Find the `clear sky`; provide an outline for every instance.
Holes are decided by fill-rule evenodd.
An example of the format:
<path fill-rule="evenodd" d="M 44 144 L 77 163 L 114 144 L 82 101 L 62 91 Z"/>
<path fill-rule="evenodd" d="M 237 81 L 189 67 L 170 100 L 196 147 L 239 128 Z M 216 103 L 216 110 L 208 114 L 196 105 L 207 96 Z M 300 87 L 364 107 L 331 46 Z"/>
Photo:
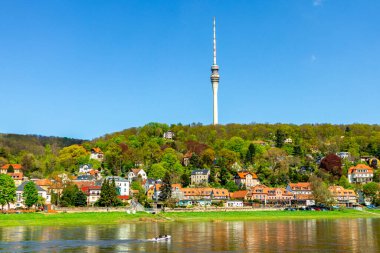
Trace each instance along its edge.
<path fill-rule="evenodd" d="M 135 126 L 141 126 L 149 122 L 176 123 L 188 124 L 193 122 L 212 123 L 212 92 L 210 80 L 210 67 L 212 63 L 212 17 L 216 15 L 217 29 L 217 60 L 220 68 L 219 103 L 219 120 L 220 124 L 233 123 L 351 123 L 355 122 L 377 124 L 380 120 L 379 86 L 380 82 L 380 0 L 292 0 L 264 1 L 260 0 L 180 1 L 65 0 L 31 1 L 2 0 L 0 4 L 0 98 L 1 117 L 0 132 L 62 136 L 88 139 Z"/>

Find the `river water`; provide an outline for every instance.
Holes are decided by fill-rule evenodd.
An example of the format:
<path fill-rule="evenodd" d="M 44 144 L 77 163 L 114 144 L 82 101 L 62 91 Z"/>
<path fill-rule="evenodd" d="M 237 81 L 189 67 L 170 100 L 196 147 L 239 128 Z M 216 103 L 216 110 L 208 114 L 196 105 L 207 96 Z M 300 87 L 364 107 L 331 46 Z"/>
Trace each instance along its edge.
<path fill-rule="evenodd" d="M 147 223 L 112 225 L 99 225 L 59 227 L 48 226 L 40 227 L 10 227 L 0 228 L 0 252 L 115 252 L 367 252 L 380 252 L 380 219 L 366 219 L 309 220 L 267 221 L 235 222 L 195 222 L 173 223 Z M 154 242 L 146 240 L 161 234 L 169 234 L 173 236 L 170 242 Z"/>

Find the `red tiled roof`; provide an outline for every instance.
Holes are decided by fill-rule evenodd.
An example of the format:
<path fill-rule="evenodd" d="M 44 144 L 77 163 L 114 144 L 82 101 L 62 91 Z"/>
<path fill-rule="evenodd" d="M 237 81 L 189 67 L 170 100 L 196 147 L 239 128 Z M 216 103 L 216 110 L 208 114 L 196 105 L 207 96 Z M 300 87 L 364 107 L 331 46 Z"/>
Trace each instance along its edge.
<path fill-rule="evenodd" d="M 22 165 L 20 164 L 6 164 L 2 166 L 1 169 L 8 169 L 11 165 L 13 168 L 14 169 L 18 169 L 16 170 L 22 169 Z"/>
<path fill-rule="evenodd" d="M 40 179 L 36 181 L 35 180 L 35 184 L 41 186 L 50 186 L 52 185 L 52 181 L 48 179 Z"/>
<path fill-rule="evenodd" d="M 247 190 L 241 190 L 239 191 L 238 191 L 230 193 L 231 198 L 238 199 L 244 199 L 246 196 L 248 192 Z"/>
<path fill-rule="evenodd" d="M 245 179 L 248 174 L 251 174 L 253 179 L 257 179 L 258 178 L 256 174 L 255 173 L 247 172 L 238 172 L 238 175 L 240 179 Z"/>
<path fill-rule="evenodd" d="M 92 152 L 93 151 L 96 153 L 102 153 L 101 149 L 98 147 L 94 148 L 92 148 Z"/>
<path fill-rule="evenodd" d="M 6 173 L 14 179 L 17 180 L 22 180 L 23 178 L 23 173 Z"/>
<path fill-rule="evenodd" d="M 122 196 L 116 196 L 121 200 L 128 200 L 129 198 L 129 196 L 124 195 Z"/>
<path fill-rule="evenodd" d="M 357 173 L 373 173 L 373 169 L 370 167 L 364 164 L 359 164 L 355 166 L 354 166 L 350 168 L 349 167 L 348 174 L 356 173 L 356 172 L 356 170 L 360 169 L 363 170 L 361 169 L 365 169 L 368 171 L 366 172 L 357 172 Z"/>
<path fill-rule="evenodd" d="M 301 182 L 297 183 L 289 183 L 289 187 L 290 186 L 292 190 L 311 190 L 311 184 L 308 182 Z"/>

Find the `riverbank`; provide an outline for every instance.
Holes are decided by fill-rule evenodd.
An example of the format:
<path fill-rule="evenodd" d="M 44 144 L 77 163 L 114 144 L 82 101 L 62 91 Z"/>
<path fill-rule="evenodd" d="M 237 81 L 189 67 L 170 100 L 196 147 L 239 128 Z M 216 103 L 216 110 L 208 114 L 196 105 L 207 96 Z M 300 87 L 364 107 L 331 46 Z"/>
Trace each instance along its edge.
<path fill-rule="evenodd" d="M 98 213 L 60 213 L 52 214 L 38 213 L 16 214 L 4 214 L 0 215 L 0 227 L 15 226 L 67 226 L 90 225 L 117 224 L 132 223 L 155 222 L 212 222 L 235 221 L 275 220 L 327 219 L 356 218 L 380 218 L 379 213 L 371 213 L 354 210 L 342 210 L 338 211 L 315 212 L 311 211 L 275 211 L 233 212 L 203 212 L 161 213 L 156 215 L 140 212 L 134 214 L 130 214 L 118 212 Z"/>

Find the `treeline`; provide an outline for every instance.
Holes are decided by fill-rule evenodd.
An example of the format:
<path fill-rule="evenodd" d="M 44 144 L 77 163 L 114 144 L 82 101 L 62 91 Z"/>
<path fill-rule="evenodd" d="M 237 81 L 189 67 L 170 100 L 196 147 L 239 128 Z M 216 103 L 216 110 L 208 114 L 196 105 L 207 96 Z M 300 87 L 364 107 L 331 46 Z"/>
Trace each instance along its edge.
<path fill-rule="evenodd" d="M 35 159 L 28 159 L 28 155 L 17 153 L 12 154 L 12 161 L 17 161 L 27 168 L 28 173 L 34 172 L 33 176 L 46 176 L 58 171 L 67 171 L 71 173 L 76 173 L 80 164 L 91 163 L 95 169 L 102 168 L 104 175 L 118 175 L 125 176 L 130 169 L 141 165 L 151 178 L 163 178 L 167 171 L 172 176 L 172 183 L 181 182 L 184 186 L 188 185 L 191 171 L 196 168 L 208 168 L 211 172 L 210 184 L 216 187 L 222 186 L 230 189 L 236 187 L 232 181 L 238 170 L 248 170 L 256 173 L 262 183 L 272 186 L 283 186 L 290 182 L 307 181 L 310 173 L 318 174 L 326 181 L 333 183 L 347 183 L 347 179 L 340 176 L 347 175 L 347 168 L 352 165 L 351 161 L 342 161 L 342 170 L 337 174 L 326 172 L 322 173 L 317 163 L 322 157 L 339 152 L 350 152 L 352 161 L 357 162 L 361 156 L 380 157 L 380 126 L 376 125 L 358 124 L 345 125 L 315 124 L 296 125 L 286 124 L 246 124 L 210 125 L 204 126 L 200 124 L 183 125 L 179 124 L 171 125 L 159 123 L 150 123 L 142 127 L 128 129 L 100 137 L 94 140 L 55 149 L 51 143 L 47 144 L 39 154 L 32 153 Z M 98 146 L 104 153 L 104 161 L 100 163 L 94 160 L 90 160 L 90 149 Z M 164 133 L 172 130 L 174 134 L 173 139 L 163 139 Z M 184 160 L 187 156 L 188 160 L 188 166 L 184 166 Z M 377 174 L 374 180 L 379 180 Z"/>

